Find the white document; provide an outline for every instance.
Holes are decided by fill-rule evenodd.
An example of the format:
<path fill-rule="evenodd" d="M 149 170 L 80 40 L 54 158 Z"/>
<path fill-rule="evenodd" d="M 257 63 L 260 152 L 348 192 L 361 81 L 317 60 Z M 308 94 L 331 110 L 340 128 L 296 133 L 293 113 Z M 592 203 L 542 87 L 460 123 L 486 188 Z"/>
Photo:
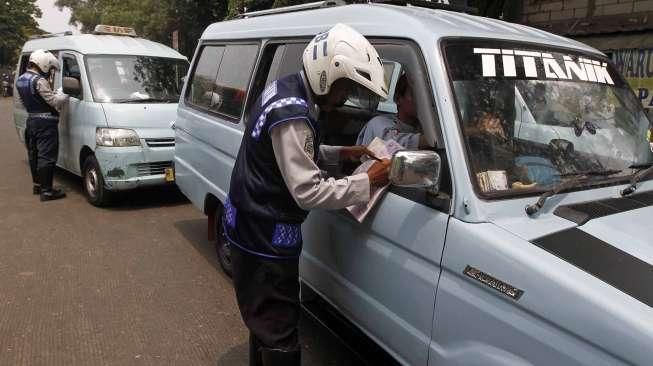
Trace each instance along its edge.
<path fill-rule="evenodd" d="M 389 184 L 381 187 L 372 187 L 370 194 L 370 200 L 366 203 L 347 207 L 348 210 L 358 222 L 362 222 L 387 189 Z M 377 137 L 366 147 L 378 158 L 383 159 L 390 159 L 396 151 L 402 150 L 405 148 L 393 140 L 384 141 Z M 370 159 L 363 162 L 353 173 L 353 175 L 367 172 L 376 160 Z"/>

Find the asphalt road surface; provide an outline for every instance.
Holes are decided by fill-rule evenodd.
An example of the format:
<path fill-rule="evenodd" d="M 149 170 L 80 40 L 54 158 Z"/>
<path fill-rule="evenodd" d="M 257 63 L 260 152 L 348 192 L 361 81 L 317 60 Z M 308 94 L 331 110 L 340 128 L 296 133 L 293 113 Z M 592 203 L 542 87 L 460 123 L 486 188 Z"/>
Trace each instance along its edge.
<path fill-rule="evenodd" d="M 205 218 L 175 187 L 141 190 L 129 193 L 114 207 L 103 209 L 93 207 L 84 199 L 80 177 L 60 171 L 56 174 L 55 183 L 64 187 L 68 197 L 62 200 L 42 203 L 32 193 L 25 150 L 14 128 L 11 98 L 0 98 L 0 365 L 247 365 L 247 332 L 240 318 L 230 281 L 219 269 L 213 245 L 206 238 Z M 301 337 L 304 344 L 303 365 L 359 365 L 363 363 L 352 355 L 337 338 L 306 316 L 301 324 Z"/>

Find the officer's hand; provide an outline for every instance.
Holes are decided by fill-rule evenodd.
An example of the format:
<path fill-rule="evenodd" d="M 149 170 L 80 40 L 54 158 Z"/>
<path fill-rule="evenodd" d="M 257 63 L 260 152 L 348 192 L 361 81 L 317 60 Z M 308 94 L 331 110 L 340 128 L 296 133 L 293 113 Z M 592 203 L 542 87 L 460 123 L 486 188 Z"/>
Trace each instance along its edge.
<path fill-rule="evenodd" d="M 363 155 L 373 156 L 372 152 L 368 150 L 366 146 L 358 145 L 354 146 L 346 146 L 341 148 L 340 155 L 341 159 L 346 160 L 359 160 Z"/>
<path fill-rule="evenodd" d="M 371 186 L 381 186 L 385 185 L 389 182 L 388 178 L 391 161 L 388 159 L 384 159 L 380 161 L 376 161 L 368 170 L 367 172 Z"/>

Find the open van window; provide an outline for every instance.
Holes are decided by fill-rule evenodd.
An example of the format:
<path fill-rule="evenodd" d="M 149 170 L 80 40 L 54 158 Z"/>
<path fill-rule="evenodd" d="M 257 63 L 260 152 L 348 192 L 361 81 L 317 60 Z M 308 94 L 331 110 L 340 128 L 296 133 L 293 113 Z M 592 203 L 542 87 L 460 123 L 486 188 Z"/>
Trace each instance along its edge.
<path fill-rule="evenodd" d="M 630 167 L 650 163 L 653 158 L 646 136 L 649 123 L 640 105 L 624 80 L 606 59 L 597 55 L 517 43 L 466 40 L 447 42 L 444 48 L 449 72 L 452 83 L 472 178 L 481 194 L 494 196 L 534 193 L 550 189 L 566 177 L 585 172 L 616 172 L 594 177 L 585 186 L 620 182 L 635 172 Z"/>
<path fill-rule="evenodd" d="M 186 74 L 188 66 L 187 62 L 183 60 L 158 57 L 121 55 L 95 55 L 86 57 L 86 65 L 94 101 L 104 103 L 130 103 L 147 102 L 178 103 L 183 83 L 182 79 Z"/>

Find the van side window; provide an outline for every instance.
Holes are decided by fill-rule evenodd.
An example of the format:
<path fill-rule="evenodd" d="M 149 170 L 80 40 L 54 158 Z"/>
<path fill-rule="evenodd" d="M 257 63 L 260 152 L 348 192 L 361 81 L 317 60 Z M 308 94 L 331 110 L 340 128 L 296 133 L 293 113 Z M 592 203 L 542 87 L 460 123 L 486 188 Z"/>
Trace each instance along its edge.
<path fill-rule="evenodd" d="M 213 105 L 209 108 L 216 112 L 235 118 L 240 118 L 243 110 L 249 81 L 258 53 L 258 45 L 227 45 L 219 70 L 214 91 L 220 99 L 219 103 Z"/>
<path fill-rule="evenodd" d="M 205 109 L 210 109 L 220 102 L 214 92 L 214 85 L 225 50 L 225 46 L 205 46 L 202 49 L 190 82 L 190 89 L 186 96 L 185 100 L 192 105 Z"/>

